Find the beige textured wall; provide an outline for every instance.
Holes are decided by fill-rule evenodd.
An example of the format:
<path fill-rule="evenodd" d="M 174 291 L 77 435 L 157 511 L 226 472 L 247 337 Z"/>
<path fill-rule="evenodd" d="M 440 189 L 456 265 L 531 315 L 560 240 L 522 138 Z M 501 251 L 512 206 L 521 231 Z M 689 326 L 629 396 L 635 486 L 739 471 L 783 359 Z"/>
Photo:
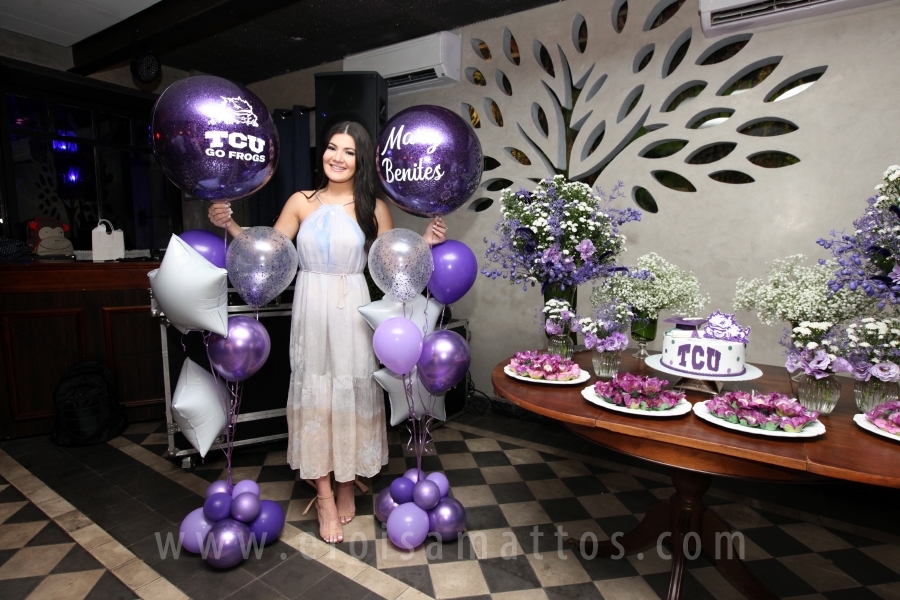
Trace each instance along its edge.
<path fill-rule="evenodd" d="M 629 21 L 619 35 L 612 29 L 611 0 L 569 0 L 563 2 L 462 28 L 463 68 L 476 67 L 484 73 L 488 86 L 478 87 L 465 80 L 454 86 L 390 99 L 391 113 L 416 104 L 438 104 L 459 112 L 463 102 L 476 106 L 483 124 L 477 131 L 485 153 L 503 164 L 483 178 L 506 177 L 516 186 L 533 187 L 528 178 L 547 175 L 522 130 L 560 167 L 555 134 L 542 141 L 531 119 L 531 103 L 540 102 L 555 128 L 547 87 L 565 97 L 561 63 L 564 54 L 576 81 L 586 77 L 585 90 L 603 74 L 609 76 L 593 100 L 574 107 L 577 117 L 592 111 L 581 130 L 586 133 L 605 119 L 607 128 L 602 144 L 587 162 L 573 161 L 573 170 L 587 170 L 596 159 L 613 151 L 646 112 L 646 123 L 667 125 L 627 147 L 606 168 L 597 182 L 607 191 L 618 180 L 650 189 L 660 210 L 627 227 L 628 247 L 625 264 L 650 250 L 697 274 L 704 290 L 713 296 L 709 309 L 731 309 L 736 278 L 761 276 L 768 261 L 798 252 L 811 258 L 824 256 L 814 241 L 831 230 L 850 226 L 887 165 L 898 163 L 900 69 L 896 69 L 900 2 L 894 1 L 865 10 L 753 32 L 752 41 L 732 59 L 711 67 L 695 65 L 698 56 L 721 38 L 705 39 L 701 32 L 695 3 L 688 1 L 670 22 L 650 32 L 641 29 L 656 1 L 629 0 Z M 542 301 L 538 290 L 527 291 L 480 276 L 471 292 L 454 307 L 454 314 L 472 319 L 472 370 L 477 388 L 491 393 L 490 372 L 495 364 L 518 350 L 541 347 L 545 339 L 532 321 Z M 496 203 L 481 214 L 462 209 L 447 217 L 451 237 L 465 241 L 482 260 L 485 236 L 489 237 L 500 212 Z M 742 68 L 773 55 L 784 57 L 771 77 L 745 94 L 717 98 L 715 91 Z M 761 325 L 752 314 L 738 314 L 741 322 L 752 326 L 749 362 L 781 365 L 780 328 Z M 312 69 L 251 86 L 271 106 L 312 93 Z M 805 70 L 827 65 L 826 74 L 808 90 L 784 102 L 764 103 L 762 99 L 784 81 Z M 737 134 L 737 126 L 766 115 L 797 123 L 799 130 L 786 136 L 759 138 Z M 738 143 L 729 157 L 711 165 L 687 165 L 684 160 L 693 150 L 718 140 Z M 670 113 L 659 112 L 663 102 L 676 87 L 690 80 L 705 80 L 709 85 L 698 98 Z M 686 122 L 703 109 L 714 107 L 734 108 L 736 114 L 723 125 L 699 131 L 686 129 Z M 801 163 L 781 169 L 764 169 L 751 164 L 745 157 L 761 150 L 779 150 L 799 156 Z M 661 77 L 663 60 L 677 38 L 690 29 L 692 38 L 687 56 L 671 76 Z M 673 156 L 656 160 L 641 158 L 637 153 L 655 140 L 688 139 L 688 147 Z M 650 174 L 655 168 L 674 171 L 689 179 L 699 191 L 687 194 L 661 187 Z M 728 185 L 711 180 L 709 172 L 736 168 L 757 180 L 749 185 Z M 634 112 L 617 125 L 616 115 L 629 92 L 641 83 L 646 88 Z M 549 49 L 557 72 L 554 79 L 543 73 L 533 54 L 535 39 Z M 583 55 L 576 50 L 572 35 L 575 13 L 582 15 L 588 24 L 588 45 Z M 521 64 L 515 67 L 503 53 L 504 27 L 514 35 L 521 52 Z M 633 74 L 633 62 L 640 48 L 655 43 L 655 55 L 642 73 Z M 496 100 L 503 114 L 503 128 L 487 121 L 484 98 Z M 506 146 L 523 150 L 533 160 L 530 169 L 516 164 L 503 150 Z M 424 221 L 395 210 L 396 225 L 420 231 Z M 470 41 L 474 36 L 488 43 L 494 58 L 488 62 L 475 54 Z M 496 69 L 501 69 L 511 81 L 514 95 L 507 97 L 496 84 Z M 500 193 L 481 190 L 475 195 L 497 199 Z M 586 286 L 579 294 L 583 307 L 591 289 Z"/>

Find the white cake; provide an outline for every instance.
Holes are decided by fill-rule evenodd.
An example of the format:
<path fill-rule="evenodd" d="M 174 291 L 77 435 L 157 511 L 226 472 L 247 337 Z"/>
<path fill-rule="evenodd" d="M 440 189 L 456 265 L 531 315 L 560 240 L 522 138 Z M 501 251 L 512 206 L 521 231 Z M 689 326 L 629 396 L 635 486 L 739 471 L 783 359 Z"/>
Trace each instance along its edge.
<path fill-rule="evenodd" d="M 743 329 L 734 321 L 733 315 L 727 315 L 717 311 L 708 320 L 708 325 L 701 331 L 695 326 L 679 326 L 666 332 L 664 336 L 661 363 L 667 368 L 680 373 L 701 378 L 706 377 L 722 378 L 742 376 L 745 372 L 745 354 L 749 328 Z M 673 319 L 677 324 L 679 319 Z"/>

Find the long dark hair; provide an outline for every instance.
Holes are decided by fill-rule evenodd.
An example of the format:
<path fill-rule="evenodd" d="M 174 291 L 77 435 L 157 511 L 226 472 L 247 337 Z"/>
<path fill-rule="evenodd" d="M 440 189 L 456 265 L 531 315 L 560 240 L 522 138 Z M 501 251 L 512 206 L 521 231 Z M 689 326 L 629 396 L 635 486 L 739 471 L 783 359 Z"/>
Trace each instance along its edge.
<path fill-rule="evenodd" d="M 358 123 L 350 121 L 343 121 L 332 126 L 326 133 L 324 138 L 326 146 L 334 135 L 340 133 L 349 135 L 354 140 L 356 156 L 356 169 L 354 175 L 353 188 L 356 219 L 358 224 L 365 236 L 365 252 L 368 253 L 371 245 L 377 237 L 378 226 L 375 214 L 377 187 L 377 176 L 375 164 L 375 150 L 372 140 L 365 128 Z M 325 175 L 324 165 L 322 165 L 322 173 L 317 190 L 324 189 L 328 181 Z M 320 157 L 324 156 L 325 147 L 323 148 Z"/>

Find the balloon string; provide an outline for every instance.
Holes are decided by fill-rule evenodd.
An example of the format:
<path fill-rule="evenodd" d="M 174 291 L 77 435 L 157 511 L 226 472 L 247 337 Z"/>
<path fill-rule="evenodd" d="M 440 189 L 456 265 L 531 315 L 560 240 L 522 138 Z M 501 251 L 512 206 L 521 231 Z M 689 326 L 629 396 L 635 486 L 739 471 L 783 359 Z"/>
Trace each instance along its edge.
<path fill-rule="evenodd" d="M 239 412 L 242 394 L 240 382 L 236 382 L 230 383 L 226 382 L 226 386 L 229 391 L 231 397 L 229 401 L 230 408 L 225 427 L 225 445 L 224 449 L 219 443 L 219 448 L 223 450 L 226 458 L 227 484 L 232 487 L 232 460 L 234 436 L 236 428 L 237 419 L 236 418 Z M 203 335 L 204 345 L 206 346 L 207 356 L 217 389 L 220 389 L 220 376 L 216 369 L 212 366 L 213 363 L 209 355 L 209 340 L 211 333 L 204 330 Z"/>

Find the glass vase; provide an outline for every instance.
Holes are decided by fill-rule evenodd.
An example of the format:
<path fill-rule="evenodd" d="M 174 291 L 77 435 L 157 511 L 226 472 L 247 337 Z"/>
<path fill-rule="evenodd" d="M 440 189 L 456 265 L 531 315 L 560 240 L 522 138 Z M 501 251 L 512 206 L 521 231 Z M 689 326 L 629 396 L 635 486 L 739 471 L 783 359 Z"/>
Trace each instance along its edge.
<path fill-rule="evenodd" d="M 600 378 L 609 379 L 614 378 L 618 372 L 621 359 L 621 352 L 617 351 L 598 351 L 594 348 L 592 358 L 593 368 L 596 376 Z"/>
<path fill-rule="evenodd" d="M 563 290 L 563 285 L 559 283 L 548 283 L 544 288 L 543 295 L 545 304 L 549 299 L 554 299 L 568 302 L 573 312 L 576 310 L 577 298 L 577 286 L 568 285 Z M 573 332 L 568 334 L 571 339 L 573 349 L 577 341 L 576 334 Z M 548 341 L 552 334 L 547 334 Z"/>
<path fill-rule="evenodd" d="M 872 410 L 877 406 L 886 402 L 897 400 L 900 391 L 896 382 L 885 382 L 873 377 L 868 381 L 856 381 L 854 385 L 854 396 L 856 405 L 859 411 L 864 413 Z"/>
<path fill-rule="evenodd" d="M 798 379 L 798 402 L 809 410 L 819 412 L 822 417 L 831 413 L 840 395 L 840 384 L 834 374 L 830 374 L 825 377 L 818 379 L 804 373 Z"/>
<path fill-rule="evenodd" d="M 548 353 L 561 356 L 562 358 L 571 359 L 574 351 L 574 344 L 570 336 L 566 334 L 560 334 L 556 335 L 551 335 L 548 340 Z"/>
<path fill-rule="evenodd" d="M 658 315 L 651 316 L 647 313 L 636 312 L 631 325 L 631 336 L 634 341 L 638 342 L 639 351 L 632 356 L 640 360 L 644 360 L 651 355 L 645 349 L 648 342 L 655 340 L 657 333 Z"/>

